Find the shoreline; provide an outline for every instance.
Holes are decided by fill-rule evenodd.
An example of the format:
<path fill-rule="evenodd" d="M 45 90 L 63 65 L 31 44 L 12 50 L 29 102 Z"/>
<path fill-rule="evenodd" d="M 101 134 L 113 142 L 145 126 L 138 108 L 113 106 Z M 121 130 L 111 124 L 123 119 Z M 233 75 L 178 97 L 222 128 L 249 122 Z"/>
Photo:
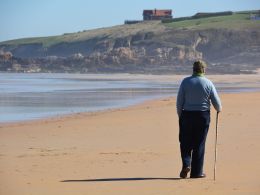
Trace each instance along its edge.
<path fill-rule="evenodd" d="M 176 98 L 176 96 L 172 95 L 173 96 L 155 98 L 146 100 L 133 104 L 121 107 L 115 108 L 108 108 L 103 110 L 91 111 L 76 112 L 74 113 L 61 114 L 54 116 L 40 118 L 32 119 L 25 120 L 4 122 L 0 122 L 0 128 L 2 127 L 15 126 L 24 125 L 28 125 L 36 123 L 47 122 L 54 122 L 58 121 L 62 119 L 64 120 L 73 118 L 78 117 L 88 117 L 95 116 L 100 114 L 104 114 L 112 112 L 120 111 L 130 109 L 137 106 L 142 106 L 143 104 L 147 104 L 158 101 L 163 101 Z M 231 92 L 219 93 L 219 95 L 229 94 L 233 94 L 256 93 L 260 93 L 260 91 L 243 91 L 241 92 Z M 211 104 L 211 108 L 214 109 L 212 106 Z"/>
<path fill-rule="evenodd" d="M 107 113 L 119 111 L 124 110 L 131 109 L 132 107 L 141 106 L 144 104 L 148 104 L 151 102 L 159 101 L 163 101 L 176 98 L 176 95 L 171 95 L 173 96 L 155 98 L 144 100 L 140 102 L 125 106 L 116 108 L 109 108 L 102 110 L 92 111 L 74 112 L 76 113 L 58 114 L 60 115 L 46 117 L 33 119 L 23 120 L 18 121 L 0 122 L 0 128 L 10 126 L 28 125 L 31 124 L 45 122 L 54 122 L 63 119 L 65 120 L 77 117 L 89 117 Z M 219 93 L 220 96 L 226 94 L 245 94 L 260 93 L 260 91 L 256 90 L 254 91 L 249 91 L 229 92 Z M 211 104 L 211 108 L 214 109 L 212 106 Z"/>
<path fill-rule="evenodd" d="M 66 120 L 67 119 L 71 119 L 77 117 L 90 117 L 98 115 L 106 114 L 118 111 L 122 111 L 148 104 L 153 102 L 160 101 L 164 101 L 166 100 L 175 98 L 175 96 L 170 96 L 168 97 L 162 97 L 144 100 L 140 102 L 134 104 L 116 108 L 109 108 L 102 110 L 92 111 L 88 111 L 78 112 L 74 113 L 62 114 L 55 116 L 46 117 L 42 118 L 32 119 L 17 121 L 4 122 L 0 122 L 0 128 L 3 127 L 13 126 L 26 125 L 31 125 L 35 123 L 48 122 L 56 122 L 62 119 Z"/>
<path fill-rule="evenodd" d="M 12 126 L 27 125 L 31 125 L 43 122 L 56 122 L 63 119 L 64 120 L 73 118 L 78 117 L 88 117 L 95 116 L 100 114 L 104 114 L 112 112 L 127 110 L 129 109 L 147 104 L 158 101 L 164 101 L 170 99 L 174 99 L 177 97 L 173 95 L 172 96 L 155 98 L 144 100 L 140 102 L 133 104 L 121 107 L 115 108 L 109 108 L 102 110 L 92 111 L 74 112 L 76 113 L 58 114 L 60 115 L 46 117 L 33 119 L 23 120 L 18 121 L 0 122 L 0 128 L 5 127 Z M 231 92 L 219 93 L 220 97 L 221 95 L 230 94 L 249 94 L 260 93 L 260 91 L 241 91 L 239 92 Z M 212 105 L 211 104 L 211 109 L 214 109 Z"/>

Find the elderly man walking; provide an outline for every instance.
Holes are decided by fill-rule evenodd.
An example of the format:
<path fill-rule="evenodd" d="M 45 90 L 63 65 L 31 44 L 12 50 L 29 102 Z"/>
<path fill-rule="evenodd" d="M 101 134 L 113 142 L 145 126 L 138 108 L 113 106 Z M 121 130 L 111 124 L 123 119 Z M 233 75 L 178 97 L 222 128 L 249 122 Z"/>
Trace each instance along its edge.
<path fill-rule="evenodd" d="M 181 154 L 182 162 L 182 169 L 180 173 L 180 178 L 186 178 L 189 172 L 191 171 L 190 178 L 201 178 L 206 177 L 203 171 L 204 156 L 205 150 L 205 144 L 208 131 L 210 123 L 210 104 L 212 103 L 217 112 L 221 112 L 221 102 L 213 83 L 204 76 L 206 66 L 205 62 L 201 61 L 195 61 L 193 65 L 193 75 L 188 77 L 183 80 L 181 84 L 178 92 L 177 101 L 176 105 L 179 118 L 179 137 Z"/>

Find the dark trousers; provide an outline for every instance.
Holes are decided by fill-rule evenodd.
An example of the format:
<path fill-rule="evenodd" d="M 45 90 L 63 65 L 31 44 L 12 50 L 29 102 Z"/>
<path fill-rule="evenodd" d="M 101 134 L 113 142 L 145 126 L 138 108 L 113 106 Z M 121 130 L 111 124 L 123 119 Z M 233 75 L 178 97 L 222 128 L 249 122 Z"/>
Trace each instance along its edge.
<path fill-rule="evenodd" d="M 208 131 L 210 122 L 210 111 L 183 111 L 180 117 L 179 122 L 179 129 L 180 127 L 179 135 L 180 147 L 183 167 L 191 167 L 191 176 L 197 176 L 203 174 L 203 168 L 205 148 L 205 144 Z"/>

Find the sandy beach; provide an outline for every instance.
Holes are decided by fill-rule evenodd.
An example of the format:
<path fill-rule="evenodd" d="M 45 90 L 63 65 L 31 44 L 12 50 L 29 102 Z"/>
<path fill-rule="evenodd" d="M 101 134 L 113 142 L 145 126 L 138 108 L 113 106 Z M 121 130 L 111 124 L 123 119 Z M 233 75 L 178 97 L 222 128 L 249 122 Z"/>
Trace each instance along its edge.
<path fill-rule="evenodd" d="M 259 128 L 260 110 L 260 93 L 251 93 L 221 94 L 223 111 L 220 115 L 217 172 L 217 180 L 213 181 L 215 127 L 215 110 L 211 112 L 211 125 L 208 136 L 204 168 L 208 178 L 202 179 L 179 179 L 179 173 L 181 166 L 178 137 L 178 121 L 175 106 L 175 98 L 169 98 L 150 101 L 131 107 L 94 113 L 83 113 L 57 118 L 0 125 L 0 195 L 53 195 L 57 194 L 68 195 L 74 194 L 109 195 L 119 194 L 128 195 L 138 194 L 142 195 L 163 194 L 248 194 L 260 194 L 260 144 L 259 140 L 260 134 Z"/>

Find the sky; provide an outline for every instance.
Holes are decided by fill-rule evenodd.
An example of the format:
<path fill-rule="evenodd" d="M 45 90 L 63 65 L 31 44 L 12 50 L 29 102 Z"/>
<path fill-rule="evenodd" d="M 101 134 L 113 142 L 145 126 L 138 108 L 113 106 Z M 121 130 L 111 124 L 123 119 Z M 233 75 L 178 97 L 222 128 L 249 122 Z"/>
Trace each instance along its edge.
<path fill-rule="evenodd" d="M 260 10 L 260 0 L 0 0 L 0 41 L 31 37 L 38 37 L 58 35 L 86 30 L 119 25 L 123 24 L 125 20 L 142 20 L 142 13 L 143 9 L 173 9 L 173 17 L 191 16 L 198 12 L 236 11 L 249 10 Z"/>

